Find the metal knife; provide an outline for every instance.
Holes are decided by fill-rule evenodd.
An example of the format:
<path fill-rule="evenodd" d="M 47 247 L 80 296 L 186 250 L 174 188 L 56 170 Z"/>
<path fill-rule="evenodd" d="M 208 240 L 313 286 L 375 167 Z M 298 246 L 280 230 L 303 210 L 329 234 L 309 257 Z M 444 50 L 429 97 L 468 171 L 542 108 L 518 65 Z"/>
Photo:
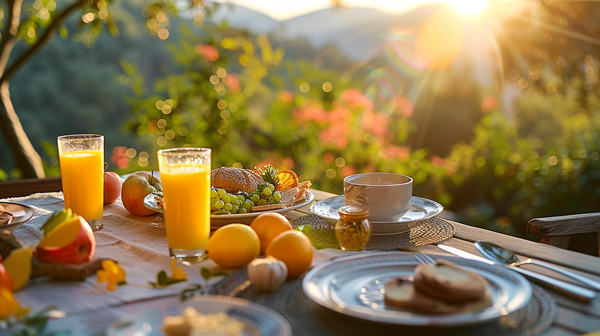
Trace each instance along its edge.
<path fill-rule="evenodd" d="M 484 258 L 447 245 L 440 244 L 436 246 L 445 251 L 465 259 L 479 261 L 484 263 L 508 268 L 525 276 L 530 279 L 547 286 L 559 292 L 581 301 L 592 301 L 596 296 L 595 292 L 579 286 L 575 285 L 550 277 L 530 271 L 525 269 L 499 264 Z"/>

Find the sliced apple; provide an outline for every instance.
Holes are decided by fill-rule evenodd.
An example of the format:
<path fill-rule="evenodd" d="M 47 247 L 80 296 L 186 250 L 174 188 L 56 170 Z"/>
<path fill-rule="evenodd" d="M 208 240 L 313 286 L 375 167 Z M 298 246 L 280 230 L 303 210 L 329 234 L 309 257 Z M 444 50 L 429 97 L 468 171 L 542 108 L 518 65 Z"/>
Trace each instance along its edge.
<path fill-rule="evenodd" d="M 80 223 L 79 218 L 75 218 L 71 220 L 61 224 L 49 233 L 40 242 L 37 246 L 39 248 L 44 248 L 49 247 L 58 248 L 63 247 L 73 242 L 79 233 L 81 227 Z"/>
<path fill-rule="evenodd" d="M 4 264 L 0 263 L 0 287 L 4 287 L 8 289 L 12 292 L 14 288 L 13 281 L 11 276 L 3 265 Z"/>
<path fill-rule="evenodd" d="M 74 219 L 78 216 L 72 213 L 72 210 L 69 208 L 61 210 L 55 211 L 42 226 L 41 229 L 44 233 L 44 236 L 46 236 L 55 229 L 63 223 Z"/>
<path fill-rule="evenodd" d="M 96 244 L 94 235 L 87 221 L 83 217 L 79 216 L 77 218 L 60 225 L 46 236 L 38 245 L 36 249 L 36 256 L 39 261 L 47 263 L 58 264 L 79 264 L 87 262 L 93 257 Z"/>
<path fill-rule="evenodd" d="M 24 248 L 20 248 L 12 251 L 10 255 L 4 260 L 3 264 L 6 269 L 10 275 L 13 282 L 14 292 L 25 286 L 30 277 L 32 268 L 32 256 L 30 248 L 26 247 Z"/>

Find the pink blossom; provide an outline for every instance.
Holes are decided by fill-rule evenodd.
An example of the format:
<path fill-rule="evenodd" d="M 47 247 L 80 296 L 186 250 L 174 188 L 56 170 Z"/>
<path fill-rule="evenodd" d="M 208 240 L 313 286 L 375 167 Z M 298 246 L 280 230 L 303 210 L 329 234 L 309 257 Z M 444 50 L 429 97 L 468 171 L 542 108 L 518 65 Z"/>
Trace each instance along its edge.
<path fill-rule="evenodd" d="M 345 89 L 341 94 L 341 99 L 345 102 L 355 107 L 362 107 L 369 110 L 373 108 L 373 103 L 367 98 L 357 89 Z"/>
<path fill-rule="evenodd" d="M 391 117 L 389 115 L 382 113 L 374 113 L 371 111 L 366 111 L 363 115 L 362 121 L 362 125 L 364 129 L 370 132 L 375 135 L 386 135 L 389 131 L 388 126 L 391 121 Z"/>
<path fill-rule="evenodd" d="M 393 145 L 389 145 L 384 151 L 385 159 L 388 160 L 398 159 L 403 162 L 407 161 L 410 155 L 409 150 L 407 147 L 402 147 Z"/>
<path fill-rule="evenodd" d="M 393 102 L 396 109 L 401 113 L 404 118 L 408 118 L 412 116 L 414 112 L 414 107 L 413 105 L 410 101 L 405 95 L 401 95 L 394 98 Z"/>
<path fill-rule="evenodd" d="M 355 174 L 356 172 L 354 165 L 345 165 L 340 171 L 341 175 L 344 177 Z"/>
<path fill-rule="evenodd" d="M 350 127 L 345 123 L 336 123 L 325 129 L 319 134 L 319 139 L 323 142 L 336 145 L 339 149 L 345 149 L 348 143 L 348 138 L 351 132 Z"/>
<path fill-rule="evenodd" d="M 301 107 L 297 107 L 293 108 L 291 112 L 293 117 L 294 117 L 301 123 L 305 123 L 310 121 L 323 122 L 328 120 L 328 116 L 327 116 L 325 111 L 320 104 L 312 102 L 308 102 L 305 106 Z"/>
<path fill-rule="evenodd" d="M 488 113 L 492 111 L 494 109 L 498 108 L 500 104 L 499 100 L 494 96 L 489 95 L 484 98 L 482 102 L 481 108 L 484 113 Z"/>
<path fill-rule="evenodd" d="M 439 168 L 440 168 L 444 167 L 446 160 L 436 155 L 432 155 L 429 159 L 433 166 Z"/>
<path fill-rule="evenodd" d="M 225 85 L 227 85 L 232 92 L 235 93 L 240 91 L 240 84 L 238 76 L 236 73 L 228 73 L 223 80 L 222 80 Z"/>
<path fill-rule="evenodd" d="M 288 105 L 292 103 L 294 98 L 294 94 L 291 91 L 287 90 L 286 91 L 280 92 L 277 99 L 278 101 L 279 102 L 284 105 Z"/>
<path fill-rule="evenodd" d="M 217 61 L 219 57 L 219 53 L 215 46 L 209 45 L 205 45 L 199 44 L 194 47 L 196 48 L 195 49 L 196 53 L 202 56 L 206 59 L 212 61 Z"/>

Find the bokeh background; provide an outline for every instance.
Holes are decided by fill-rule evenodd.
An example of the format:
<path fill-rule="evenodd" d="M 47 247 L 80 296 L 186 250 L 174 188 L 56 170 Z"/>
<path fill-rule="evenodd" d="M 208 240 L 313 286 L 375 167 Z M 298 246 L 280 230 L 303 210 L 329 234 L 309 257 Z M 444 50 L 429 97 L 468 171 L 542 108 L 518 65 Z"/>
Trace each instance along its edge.
<path fill-rule="evenodd" d="M 302 180 L 311 179 L 316 188 L 341 194 L 343 177 L 359 172 L 384 171 L 412 175 L 415 179 L 414 194 L 438 200 L 462 222 L 528 238 L 524 225 L 533 217 L 590 212 L 600 209 L 600 121 L 598 117 L 598 66 L 600 7 L 599 3 L 547 0 L 450 0 L 442 4 L 429 1 L 237 1 L 222 3 L 196 1 L 193 5 L 157 0 L 100 1 L 94 11 L 83 10 L 69 19 L 56 37 L 15 76 L 11 83 L 12 100 L 31 141 L 42 156 L 47 177 L 59 175 L 56 136 L 71 133 L 99 133 L 105 135 L 108 169 L 121 173 L 157 168 L 156 150 L 180 146 L 204 146 L 213 148 L 213 168 L 224 165 L 249 168 L 269 163 L 280 169 L 294 169 Z M 6 145 L 0 140 L 0 180 L 22 178 Z M 37 0 L 25 2 L 24 9 L 34 17 L 46 15 L 50 7 L 61 7 L 61 2 Z M 94 24 L 110 18 L 109 29 Z M 16 48 L 26 48 L 26 41 Z"/>

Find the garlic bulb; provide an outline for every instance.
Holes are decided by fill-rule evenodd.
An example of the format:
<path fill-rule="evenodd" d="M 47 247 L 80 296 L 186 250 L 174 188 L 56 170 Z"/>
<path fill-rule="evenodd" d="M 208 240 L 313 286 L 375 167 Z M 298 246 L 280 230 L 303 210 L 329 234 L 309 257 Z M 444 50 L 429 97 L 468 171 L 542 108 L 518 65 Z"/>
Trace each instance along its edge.
<path fill-rule="evenodd" d="M 257 289 L 265 291 L 274 291 L 280 287 L 287 278 L 288 272 L 286 265 L 281 261 L 278 260 L 271 256 L 261 259 L 256 259 L 251 262 L 248 267 L 247 272 L 248 277 Z"/>

